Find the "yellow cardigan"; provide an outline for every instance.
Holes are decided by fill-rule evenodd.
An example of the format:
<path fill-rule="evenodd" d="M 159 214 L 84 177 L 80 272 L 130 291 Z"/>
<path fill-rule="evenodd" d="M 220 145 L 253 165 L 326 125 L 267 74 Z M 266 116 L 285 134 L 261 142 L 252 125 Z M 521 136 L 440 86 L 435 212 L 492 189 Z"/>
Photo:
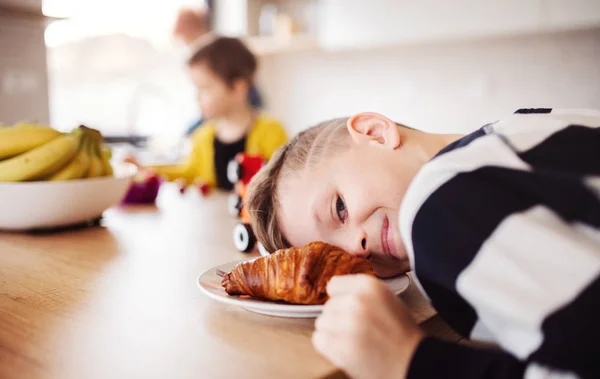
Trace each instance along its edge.
<path fill-rule="evenodd" d="M 189 184 L 199 181 L 212 187 L 216 187 L 216 176 L 214 162 L 214 142 L 216 131 L 214 122 L 206 121 L 191 135 L 192 145 L 192 152 L 185 163 L 173 165 L 152 166 L 148 167 L 161 175 L 166 176 L 168 180 L 183 179 Z M 255 124 L 249 132 L 247 138 L 245 152 L 250 155 L 260 155 L 266 159 L 270 159 L 274 152 L 281 146 L 287 142 L 287 135 L 281 123 L 266 114 L 259 114 L 256 119 Z"/>

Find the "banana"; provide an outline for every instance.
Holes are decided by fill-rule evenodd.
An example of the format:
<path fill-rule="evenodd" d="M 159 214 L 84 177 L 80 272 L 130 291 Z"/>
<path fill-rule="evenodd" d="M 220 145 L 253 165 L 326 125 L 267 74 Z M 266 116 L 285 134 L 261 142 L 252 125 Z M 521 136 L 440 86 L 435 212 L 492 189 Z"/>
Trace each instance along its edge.
<path fill-rule="evenodd" d="M 102 167 L 102 172 L 96 176 L 113 176 L 113 169 L 110 163 L 110 159 L 112 155 L 112 151 L 110 149 L 103 145 L 103 139 L 102 135 L 98 130 L 81 125 L 80 128 L 82 128 L 89 137 L 92 142 L 94 155 L 98 157 L 101 163 Z"/>
<path fill-rule="evenodd" d="M 49 177 L 49 181 L 60 181 L 77 179 L 81 178 L 85 176 L 88 170 L 89 164 L 89 157 L 88 152 L 86 149 L 87 145 L 85 135 L 80 142 L 79 150 L 77 154 L 73 160 L 64 167 L 54 174 Z"/>
<path fill-rule="evenodd" d="M 59 170 L 74 158 L 77 153 L 80 141 L 82 135 L 81 130 L 78 129 L 73 132 L 68 134 L 62 134 L 48 142 L 27 152 L 0 162 L 0 182 L 10 182 L 32 180 L 48 176 Z"/>
<path fill-rule="evenodd" d="M 102 148 L 102 152 L 105 157 L 109 160 L 112 158 L 112 152 L 111 148 L 107 146 L 103 146 Z"/>
<path fill-rule="evenodd" d="M 99 148 L 95 136 L 89 134 L 88 143 L 89 166 L 88 168 L 86 177 L 89 178 L 100 177 L 104 175 L 104 169 L 102 161 L 99 154 Z"/>
<path fill-rule="evenodd" d="M 113 169 L 110 162 L 108 158 L 105 154 L 101 154 L 101 161 L 103 165 L 103 175 L 106 176 L 112 176 L 114 173 Z"/>
<path fill-rule="evenodd" d="M 61 133 L 50 127 L 42 125 L 24 123 L 20 123 L 12 127 L 4 127 L 0 128 L 0 160 L 6 158 L 13 157 L 31 150 L 44 144 L 58 137 Z"/>
<path fill-rule="evenodd" d="M 98 150 L 103 166 L 104 176 L 112 176 L 114 172 L 110 162 L 110 159 L 112 155 L 112 151 L 108 148 L 102 145 L 102 141 L 103 141 L 102 137 L 100 134 L 99 145 L 99 150 Z"/>
<path fill-rule="evenodd" d="M 111 176 L 115 173 L 111 165 L 110 160 L 112 157 L 112 150 L 108 147 L 103 145 L 101 150 L 102 156 L 102 160 L 104 167 L 105 175 L 107 176 Z"/>

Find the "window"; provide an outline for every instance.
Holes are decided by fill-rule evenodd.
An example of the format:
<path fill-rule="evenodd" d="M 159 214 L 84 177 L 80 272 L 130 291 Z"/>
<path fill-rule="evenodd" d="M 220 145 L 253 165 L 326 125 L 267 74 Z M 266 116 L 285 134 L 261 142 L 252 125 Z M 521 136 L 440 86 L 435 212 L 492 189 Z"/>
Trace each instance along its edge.
<path fill-rule="evenodd" d="M 48 56 L 50 111 L 51 123 L 62 129 L 69 129 L 81 123 L 99 129 L 106 135 L 147 135 L 173 139 L 180 137 L 188 125 L 198 117 L 194 88 L 190 81 L 185 63 L 186 48 L 174 40 L 171 33 L 176 14 L 180 7 L 202 5 L 203 1 L 177 0 L 44 0 L 43 5 L 44 14 L 67 19 L 52 22 L 47 28 L 45 36 Z"/>

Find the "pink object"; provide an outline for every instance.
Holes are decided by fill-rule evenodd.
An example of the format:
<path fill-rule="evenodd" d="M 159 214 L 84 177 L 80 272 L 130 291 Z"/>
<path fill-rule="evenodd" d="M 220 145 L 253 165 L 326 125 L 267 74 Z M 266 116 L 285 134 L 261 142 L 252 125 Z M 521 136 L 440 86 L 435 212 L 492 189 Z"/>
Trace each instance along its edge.
<path fill-rule="evenodd" d="M 142 177 L 145 179 L 141 182 L 137 181 L 133 182 L 122 202 L 122 204 L 154 204 L 160 187 L 163 181 L 163 180 L 153 173 L 144 172 Z"/>

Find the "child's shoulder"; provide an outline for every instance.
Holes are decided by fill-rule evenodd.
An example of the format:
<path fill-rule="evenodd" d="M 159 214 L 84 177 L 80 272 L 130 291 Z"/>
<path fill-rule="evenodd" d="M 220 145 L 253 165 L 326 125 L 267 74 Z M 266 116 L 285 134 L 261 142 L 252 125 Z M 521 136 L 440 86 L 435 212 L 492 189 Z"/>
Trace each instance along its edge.
<path fill-rule="evenodd" d="M 263 112 L 262 112 L 257 115 L 255 125 L 255 129 L 279 128 L 283 129 L 283 125 L 282 124 L 279 120 L 267 113 Z"/>
<path fill-rule="evenodd" d="M 204 121 L 201 125 L 194 130 L 190 137 L 193 141 L 197 141 L 202 140 L 213 138 L 215 134 L 215 126 L 213 121 Z"/>

